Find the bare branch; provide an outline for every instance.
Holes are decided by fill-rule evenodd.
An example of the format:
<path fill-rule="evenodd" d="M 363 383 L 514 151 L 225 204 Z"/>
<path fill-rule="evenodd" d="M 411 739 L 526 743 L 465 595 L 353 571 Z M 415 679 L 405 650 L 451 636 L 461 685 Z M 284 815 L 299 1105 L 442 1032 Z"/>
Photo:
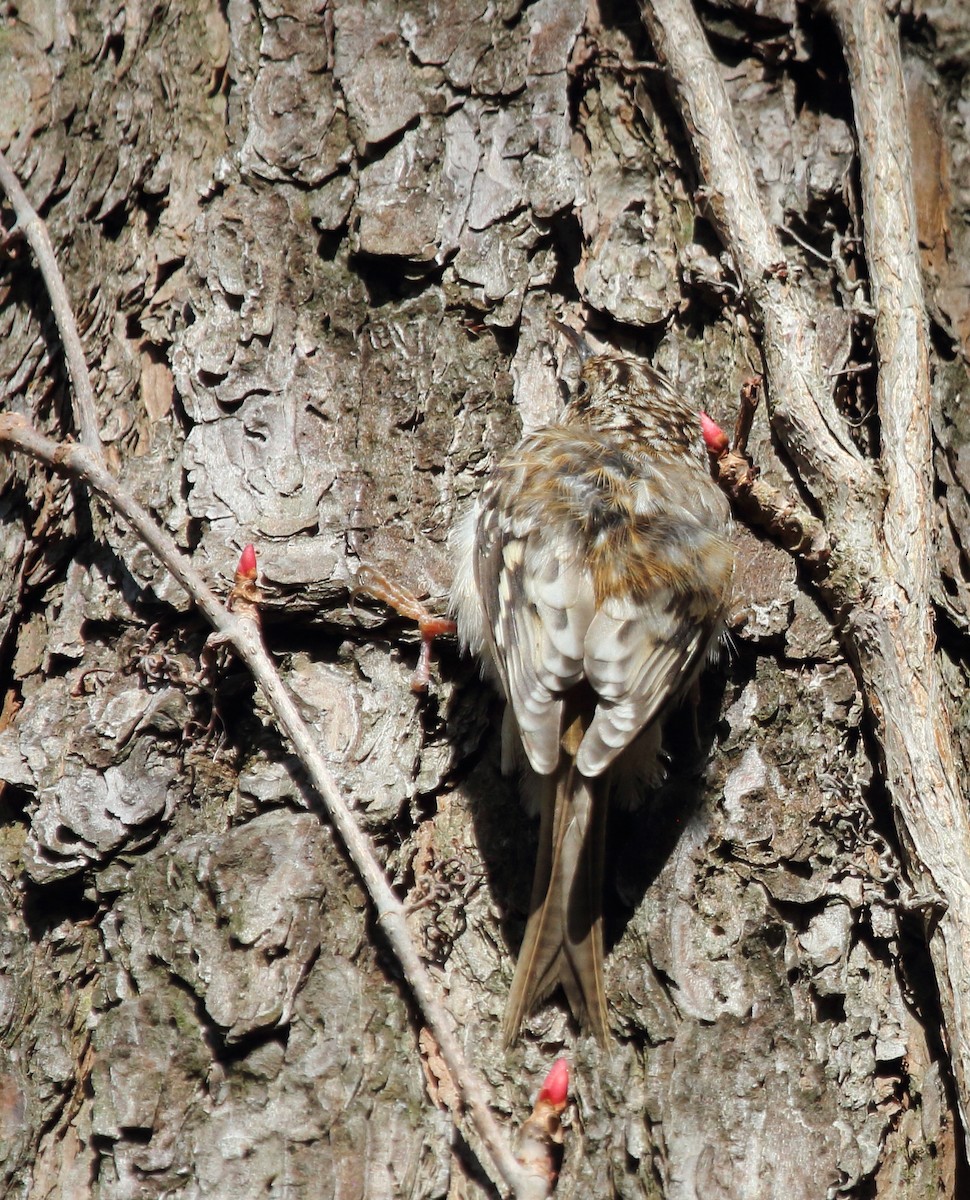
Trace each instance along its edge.
<path fill-rule="evenodd" d="M 82 442 L 98 454 L 102 452 L 94 395 L 80 338 L 65 284 L 59 269 L 45 224 L 32 206 L 4 155 L 0 151 L 0 186 L 9 199 L 17 218 L 16 229 L 21 230 L 34 253 L 46 285 L 62 344 L 71 381 L 74 412 Z"/>
<path fill-rule="evenodd" d="M 885 484 L 883 531 L 892 561 L 894 575 L 930 644 L 934 641 L 923 611 L 930 603 L 929 557 L 932 467 L 928 330 L 919 260 L 912 166 L 901 59 L 896 31 L 879 0 L 824 0 L 823 7 L 833 18 L 842 42 L 852 88 L 864 204 L 864 241 L 875 314 L 875 334 L 878 364 L 877 395 L 881 435 L 880 458 Z"/>
<path fill-rule="evenodd" d="M 753 169 L 743 148 L 724 84 L 693 7 L 687 0 L 644 0 L 641 13 L 657 54 L 668 67 L 682 115 L 691 137 L 704 185 L 704 198 L 710 215 L 735 261 L 747 295 L 763 328 L 763 346 L 772 423 L 808 487 L 825 509 L 842 507 L 849 495 L 874 488 L 873 476 L 848 437 L 833 402 L 820 360 L 815 321 L 809 299 L 795 282 L 776 229 L 769 223 L 758 194 Z"/>
<path fill-rule="evenodd" d="M 970 924 L 970 820 L 958 780 L 951 725 L 935 654 L 936 639 L 931 603 L 932 477 L 928 333 L 921 280 L 912 179 L 912 160 L 898 35 L 881 0 L 827 0 L 824 6 L 834 20 L 842 41 L 852 89 L 860 157 L 866 249 L 875 307 L 879 373 L 877 394 L 881 427 L 881 461 L 887 490 L 881 525 L 884 542 L 884 565 L 869 613 L 859 613 L 853 632 L 885 759 L 886 780 L 913 881 L 919 894 L 939 897 L 943 908 L 929 938 L 965 1134 L 970 1134 L 970 948 L 965 933 Z"/>

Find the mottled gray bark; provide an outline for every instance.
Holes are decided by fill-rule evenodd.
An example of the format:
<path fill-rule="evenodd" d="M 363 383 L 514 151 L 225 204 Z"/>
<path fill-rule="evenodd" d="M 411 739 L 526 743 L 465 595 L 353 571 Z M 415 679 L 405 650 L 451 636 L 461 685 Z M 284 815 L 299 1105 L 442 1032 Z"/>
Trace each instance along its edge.
<path fill-rule="evenodd" d="M 830 612 L 786 553 L 739 527 L 738 606 L 731 653 L 704 680 L 697 749 L 686 716 L 672 732 L 670 779 L 646 805 L 614 822 L 607 987 L 617 1042 L 608 1059 L 550 1002 L 506 1055 L 498 1030 L 528 897 L 535 831 L 499 770 L 499 707 L 473 667 L 445 646 L 426 699 L 409 690 L 418 645 L 411 629 L 350 592 L 362 561 L 441 601 L 450 579 L 446 532 L 499 452 L 558 409 L 557 314 L 588 325 L 595 340 L 648 356 L 729 429 L 743 381 L 761 366 L 761 334 L 708 214 L 686 133 L 635 6 L 574 0 L 170 5 L 36 1 L 2 18 L 0 144 L 47 223 L 80 323 L 104 447 L 115 473 L 225 593 L 243 544 L 255 542 L 264 579 L 266 640 L 411 914 L 412 928 L 504 1123 L 517 1125 L 554 1057 L 571 1059 L 574 1103 L 558 1195 L 580 1197 L 954 1196 L 963 1154 L 934 972 L 907 885 L 910 845 L 896 845 L 873 715 L 841 637 L 853 614 Z M 364 892 L 262 701 L 235 660 L 202 658 L 206 626 L 167 573 L 99 501 L 21 456 L 0 459 L 0 928 L 0 1170 L 11 1197 L 478 1197 L 496 1193 L 451 1122 L 454 1090 L 371 917 Z M 878 395 L 851 100 L 835 28 L 802 5 L 705 5 L 706 25 L 769 223 L 817 313 L 818 368 L 830 385 L 833 452 L 869 465 L 879 448 Z M 964 761 L 970 592 L 966 393 L 970 326 L 966 129 L 970 17 L 955 0 L 902 20 L 922 272 L 932 336 L 935 663 Z M 15 239 L 0 270 L 0 373 L 6 410 L 22 412 L 54 437 L 74 436 L 60 344 L 34 262 Z M 791 494 L 804 461 L 777 453 L 762 411 L 750 447 L 766 479 Z"/>

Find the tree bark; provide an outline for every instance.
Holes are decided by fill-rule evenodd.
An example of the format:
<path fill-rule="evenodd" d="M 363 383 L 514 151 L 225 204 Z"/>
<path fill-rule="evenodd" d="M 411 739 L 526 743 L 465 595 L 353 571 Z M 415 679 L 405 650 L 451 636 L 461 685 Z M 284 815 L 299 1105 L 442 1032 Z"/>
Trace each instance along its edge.
<path fill-rule="evenodd" d="M 59 476 L 10 446 L 0 462 L 0 895 L 5 913 L 0 996 L 0 1171 L 10 1197 L 486 1197 L 508 1190 L 459 1080 L 373 896 L 381 887 L 315 798 L 333 784 L 374 848 L 464 1053 L 511 1144 L 554 1058 L 569 1058 L 571 1089 L 558 1196 L 955 1196 L 966 1169 L 962 1125 L 968 1090 L 963 938 L 970 846 L 965 797 L 970 600 L 966 387 L 970 324 L 963 82 L 970 18 L 956 2 L 893 19 L 875 4 L 645 4 L 483 2 L 85 5 L 40 0 L 5 16 L 0 146 L 45 222 L 80 328 L 94 408 L 71 409 L 73 366 L 31 250 L 15 230 L 0 262 L 0 365 L 5 413 L 103 456 L 118 487 L 160 524 L 217 594 L 228 595 L 243 545 L 257 546 L 264 637 L 296 706 L 283 726 L 241 659 L 209 644 L 203 612 L 79 467 Z M 499 1030 L 529 893 L 536 830 L 500 766 L 500 704 L 470 663 L 445 644 L 424 697 L 410 691 L 420 640 L 409 624 L 355 591 L 359 568 L 372 566 L 442 609 L 451 577 L 447 532 L 519 430 L 554 419 L 573 370 L 556 318 L 585 326 L 593 343 L 649 358 L 728 430 L 746 379 L 763 373 L 768 396 L 748 443 L 762 481 L 824 522 L 832 553 L 819 570 L 740 521 L 733 647 L 704 678 L 695 739 L 671 722 L 669 779 L 640 807 L 611 814 L 607 991 L 616 1043 L 608 1056 L 574 1026 L 560 997 L 543 1004 L 507 1054 Z M 326 762 L 323 776 L 301 762 L 301 721 Z"/>

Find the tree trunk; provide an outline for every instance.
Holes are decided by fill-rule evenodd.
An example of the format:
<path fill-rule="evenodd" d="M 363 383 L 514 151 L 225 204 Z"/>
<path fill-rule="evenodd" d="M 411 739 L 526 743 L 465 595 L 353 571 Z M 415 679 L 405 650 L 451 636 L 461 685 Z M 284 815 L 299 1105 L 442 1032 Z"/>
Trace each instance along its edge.
<path fill-rule="evenodd" d="M 929 330 L 934 478 L 915 480 L 933 533 L 922 584 L 902 561 L 912 536 L 896 514 L 889 406 L 881 277 L 868 229 L 865 118 L 847 25 L 788 0 L 698 5 L 756 187 L 739 202 L 760 205 L 784 256 L 754 280 L 721 208 L 663 36 L 666 5 L 637 5 L 577 0 L 245 4 L 83 4 L 36 0 L 2 18 L 0 146 L 46 221 L 77 313 L 109 465 L 224 595 L 247 542 L 258 550 L 266 642 L 409 912 L 411 929 L 510 1137 L 555 1057 L 569 1058 L 572 1102 L 557 1196 L 767 1199 L 956 1196 L 965 1175 L 962 992 L 946 971 L 960 911 L 925 859 L 939 848 L 957 880 L 970 877 L 965 810 L 970 644 L 970 423 L 965 412 L 970 331 L 965 78 L 970 60 L 970 9 L 952 0 L 891 26 L 905 66 L 919 253 Z M 292 752 L 239 660 L 209 646 L 200 613 L 131 531 L 81 485 L 15 454 L 0 458 L 0 897 L 0 1168 L 10 1197 L 432 1198 L 497 1196 L 487 1155 L 463 1130 L 454 1084 L 355 873 Z M 443 609 L 451 577 L 447 532 L 520 431 L 554 420 L 574 368 L 555 320 L 587 328 L 592 343 L 649 359 L 729 431 L 751 374 L 768 372 L 748 449 L 763 481 L 826 520 L 835 562 L 859 567 L 853 599 L 739 519 L 732 646 L 703 678 L 698 712 L 670 722 L 668 780 L 639 807 L 610 814 L 606 985 L 615 1043 L 608 1055 L 574 1024 L 560 995 L 541 1005 L 507 1053 L 499 1029 L 528 902 L 537 831 L 500 766 L 501 703 L 452 644 L 441 647 L 426 696 L 411 692 L 418 633 L 355 588 L 360 567 L 374 568 Z M 35 261 L 15 234 L 0 265 L 0 365 L 5 407 L 60 439 L 77 437 L 61 346 Z M 779 318 L 808 313 L 833 453 L 790 418 L 762 286 L 786 296 Z M 872 558 L 844 535 L 835 478 L 842 460 L 859 465 L 846 511 L 872 511 Z M 929 798 L 909 795 L 905 760 L 935 755 L 951 768 Z M 928 594 L 915 626 L 872 618 L 921 586 Z M 925 737 L 914 747 L 890 707 L 908 687 Z M 910 836 L 924 798 L 931 837 Z M 954 824 L 935 817 L 940 791 Z"/>

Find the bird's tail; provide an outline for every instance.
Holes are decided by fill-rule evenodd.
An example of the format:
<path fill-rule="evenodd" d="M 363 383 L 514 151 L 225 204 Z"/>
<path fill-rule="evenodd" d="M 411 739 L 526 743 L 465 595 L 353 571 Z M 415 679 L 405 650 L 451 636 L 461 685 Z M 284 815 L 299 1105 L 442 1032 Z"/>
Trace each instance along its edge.
<path fill-rule="evenodd" d="M 586 1022 L 602 1046 L 608 1044 L 609 1034 L 603 974 L 602 890 L 608 781 L 604 777 L 586 778 L 576 771 L 574 757 L 583 730 L 578 719 L 564 736 L 559 766 L 553 774 L 540 778 L 540 840 L 529 917 L 510 992 L 503 1029 L 506 1046 L 515 1040 L 523 1019 L 533 1007 L 561 983 L 575 1017 Z"/>

